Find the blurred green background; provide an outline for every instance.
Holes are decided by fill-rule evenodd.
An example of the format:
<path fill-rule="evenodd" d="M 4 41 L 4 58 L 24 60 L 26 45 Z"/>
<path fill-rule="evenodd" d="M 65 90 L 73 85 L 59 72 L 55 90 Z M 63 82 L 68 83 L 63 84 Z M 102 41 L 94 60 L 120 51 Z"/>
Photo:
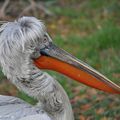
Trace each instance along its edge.
<path fill-rule="evenodd" d="M 21 16 L 34 16 L 44 21 L 47 27 L 48 32 L 52 36 L 53 40 L 57 45 L 90 65 L 105 75 L 114 82 L 120 85 L 120 0 L 34 0 L 36 1 L 30 0 L 11 0 L 6 1 L 2 0 L 0 2 L 0 20 L 7 20 L 11 21 Z M 59 81 L 64 88 L 68 94 L 73 108 L 76 120 L 120 120 L 120 95 L 111 95 L 88 87 L 76 82 L 73 82 L 68 78 L 64 76 L 57 73 L 48 71 L 51 75 Z M 36 100 L 27 96 L 27 95 L 17 90 L 7 79 L 0 70 L 0 94 L 17 96 L 27 101 L 32 104 L 36 104 Z"/>

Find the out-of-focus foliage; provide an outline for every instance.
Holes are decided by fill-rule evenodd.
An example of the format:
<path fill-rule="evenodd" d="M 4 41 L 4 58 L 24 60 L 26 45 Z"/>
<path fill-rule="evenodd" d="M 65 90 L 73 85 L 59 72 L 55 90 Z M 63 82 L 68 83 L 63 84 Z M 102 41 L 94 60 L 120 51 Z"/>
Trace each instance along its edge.
<path fill-rule="evenodd" d="M 49 34 L 52 36 L 53 40 L 56 44 L 77 57 L 82 60 L 86 62 L 99 71 L 104 74 L 114 82 L 120 85 L 120 52 L 120 0 L 34 0 L 34 5 L 31 1 L 33 0 L 11 0 L 8 4 L 4 11 L 0 12 L 0 20 L 8 20 L 10 21 L 24 15 L 34 16 L 45 21 Z M 116 95 L 112 95 L 95 90 L 82 85 L 75 82 L 71 82 L 69 78 L 54 72 L 47 71 L 62 84 L 69 96 L 72 104 L 75 115 L 76 120 L 120 120 L 120 97 Z M 1 71 L 0 72 L 0 93 L 8 95 L 15 95 L 31 103 L 31 104 L 35 104 L 37 102 L 23 93 L 19 92 L 13 85 L 6 80 Z M 5 1 L 0 1 L 1 10 Z"/>

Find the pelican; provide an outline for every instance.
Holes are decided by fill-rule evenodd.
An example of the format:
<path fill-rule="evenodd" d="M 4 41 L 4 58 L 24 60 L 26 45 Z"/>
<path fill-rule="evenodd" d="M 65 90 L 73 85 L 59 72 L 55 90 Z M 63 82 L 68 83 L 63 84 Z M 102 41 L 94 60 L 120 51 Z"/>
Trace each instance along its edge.
<path fill-rule="evenodd" d="M 85 63 L 81 61 L 65 51 L 54 45 L 51 38 L 48 34 L 45 26 L 43 22 L 34 17 L 26 17 L 24 16 L 12 22 L 7 22 L 2 25 L 0 29 L 0 62 L 3 72 L 7 77 L 19 90 L 24 92 L 30 96 L 38 100 L 38 103 L 34 106 L 31 105 L 20 99 L 16 97 L 0 95 L 0 120 L 74 120 L 74 116 L 72 110 L 68 97 L 66 93 L 62 87 L 56 80 L 43 70 L 47 69 L 50 70 L 56 71 L 65 75 L 77 81 L 85 84 L 94 88 L 107 92 L 115 94 L 120 94 L 120 87 L 101 74 Z"/>

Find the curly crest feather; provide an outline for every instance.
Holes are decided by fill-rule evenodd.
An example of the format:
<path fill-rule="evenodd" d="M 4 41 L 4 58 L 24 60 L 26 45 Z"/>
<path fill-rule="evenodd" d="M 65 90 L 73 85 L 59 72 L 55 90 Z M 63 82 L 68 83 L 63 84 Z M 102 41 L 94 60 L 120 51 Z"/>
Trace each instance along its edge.
<path fill-rule="evenodd" d="M 2 25 L 0 29 L 0 63 L 3 69 L 4 74 L 7 75 L 8 78 L 10 78 L 16 75 L 20 77 L 20 75 L 22 72 L 22 70 L 20 69 L 26 70 L 26 69 L 30 69 L 28 65 L 29 62 L 30 64 L 30 57 L 34 52 L 36 47 L 39 46 L 39 49 L 42 45 L 42 42 L 46 33 L 46 29 L 45 26 L 42 21 L 39 20 L 33 17 L 23 17 L 13 22 L 9 22 Z M 27 75 L 26 71 L 23 76 L 23 78 L 25 74 Z M 36 54 L 38 53 L 36 52 L 35 52 Z M 20 64 L 22 65 L 19 65 Z M 24 66 L 24 69 L 23 68 Z M 29 72 L 28 73 L 29 75 Z"/>
<path fill-rule="evenodd" d="M 39 20 L 33 17 L 23 17 L 19 19 L 18 20 L 13 22 L 9 22 L 5 24 L 2 27 L 1 25 L 0 32 L 1 32 L 0 37 L 0 50 L 2 49 L 1 53 L 2 52 L 6 52 L 4 53 L 11 52 L 13 51 L 11 50 L 19 49 L 17 48 L 22 48 L 24 51 L 24 49 L 26 45 L 26 42 L 28 46 L 29 45 L 37 44 L 41 41 L 39 40 L 43 38 L 46 31 L 46 29 L 43 23 Z M 38 39 L 39 41 L 37 41 Z M 13 48 L 14 45 L 14 49 Z"/>

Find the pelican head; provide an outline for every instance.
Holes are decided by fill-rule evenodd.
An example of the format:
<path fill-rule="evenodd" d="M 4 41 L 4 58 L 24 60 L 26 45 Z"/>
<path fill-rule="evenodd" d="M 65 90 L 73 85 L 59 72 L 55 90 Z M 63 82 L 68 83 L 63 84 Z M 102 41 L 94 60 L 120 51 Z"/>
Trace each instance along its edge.
<path fill-rule="evenodd" d="M 4 74 L 20 89 L 27 93 L 28 94 L 36 98 L 41 100 L 44 103 L 46 103 L 45 108 L 46 106 L 46 111 L 52 111 L 52 113 L 59 111 L 59 112 L 63 110 L 65 105 L 64 102 L 67 104 L 68 100 L 65 101 L 63 100 L 67 98 L 65 93 L 61 89 L 61 87 L 51 76 L 41 70 L 46 69 L 56 71 L 61 73 L 79 82 L 83 83 L 87 85 L 106 92 L 120 94 L 120 87 L 112 82 L 107 78 L 95 70 L 85 63 L 79 60 L 70 54 L 54 45 L 51 38 L 50 37 L 46 31 L 45 24 L 44 26 L 43 22 L 33 17 L 23 17 L 13 22 L 8 22 L 2 25 L 0 29 L 0 62 L 3 69 Z M 57 98 L 56 103 L 52 104 L 48 103 L 50 98 L 51 99 L 51 101 Z M 55 104 L 59 103 L 59 105 L 54 106 L 56 105 Z M 50 96 L 51 92 L 53 94 Z M 64 95 L 62 94 L 60 93 L 64 93 Z M 58 107 L 60 108 L 58 111 Z M 72 108 L 67 108 L 70 109 Z M 69 112 L 68 115 L 69 117 Z"/>
<path fill-rule="evenodd" d="M 41 56 L 40 49 L 42 49 L 49 44 L 50 41 L 51 43 L 51 39 L 48 38 L 48 35 L 47 35 L 45 26 L 42 21 L 39 20 L 33 17 L 23 17 L 13 22 L 8 22 L 2 25 L 0 29 L 0 62 L 2 66 L 4 74 L 11 80 L 12 80 L 13 83 L 17 81 L 13 79 L 19 78 L 19 79 L 23 78 L 26 79 L 30 79 L 31 71 L 30 64 L 33 64 L 33 60 L 35 60 L 35 58 L 39 58 Z"/>

